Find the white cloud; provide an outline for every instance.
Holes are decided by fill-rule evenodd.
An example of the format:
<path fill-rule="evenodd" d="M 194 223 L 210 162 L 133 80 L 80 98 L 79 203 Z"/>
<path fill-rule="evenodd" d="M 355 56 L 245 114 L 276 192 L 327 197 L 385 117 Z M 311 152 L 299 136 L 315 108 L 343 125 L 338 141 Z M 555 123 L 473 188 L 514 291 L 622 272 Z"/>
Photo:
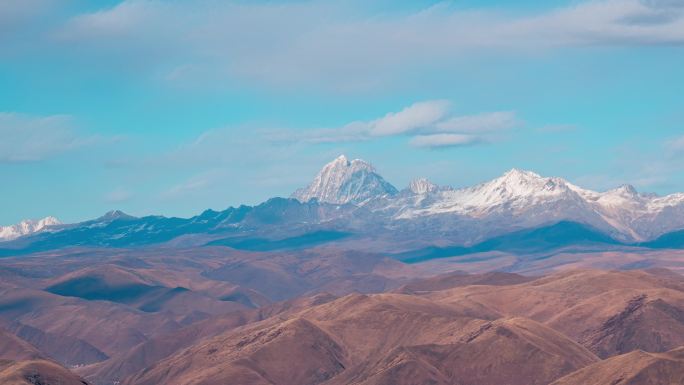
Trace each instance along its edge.
<path fill-rule="evenodd" d="M 316 143 L 362 141 L 369 140 L 378 137 L 409 134 L 424 130 L 434 129 L 436 123 L 448 117 L 450 105 L 448 101 L 440 100 L 432 100 L 415 103 L 397 112 L 391 112 L 380 118 L 369 121 L 355 121 L 338 128 L 320 129 L 307 132 L 302 135 L 293 135 L 290 131 L 280 133 L 281 140 L 287 138 Z"/>
<path fill-rule="evenodd" d="M 80 135 L 74 130 L 72 120 L 69 116 L 59 115 L 41 117 L 5 112 L 0 114 L 0 162 L 12 163 L 17 162 L 30 162 L 41 161 L 84 146 L 92 144 L 98 141 L 97 137 Z"/>
<path fill-rule="evenodd" d="M 111 191 L 105 195 L 105 201 L 109 203 L 118 203 L 126 201 L 130 199 L 133 195 L 131 191 L 125 188 L 121 187 L 117 187 L 117 188 Z"/>
<path fill-rule="evenodd" d="M 47 11 L 54 5 L 55 0 L 3 0 L 0 4 L 0 31 L 9 24 L 18 24 L 44 14 Z"/>
<path fill-rule="evenodd" d="M 76 16 L 68 22 L 62 31 L 60 37 L 67 39 L 83 39 L 86 32 L 88 38 L 103 38 L 108 37 L 113 38 L 125 36 L 131 37 L 139 27 L 163 16 L 164 12 L 163 4 L 154 2 L 140 1 L 124 1 L 113 8 Z"/>
<path fill-rule="evenodd" d="M 673 154 L 684 154 L 684 136 L 680 136 L 671 140 L 666 143 L 666 147 L 672 155 Z"/>
<path fill-rule="evenodd" d="M 469 116 L 458 116 L 450 118 L 440 122 L 436 126 L 436 130 L 444 132 L 479 133 L 483 133 L 497 131 L 504 129 L 512 128 L 519 124 L 514 112 L 510 111 L 501 111 Z"/>
<path fill-rule="evenodd" d="M 448 111 L 450 102 L 441 100 L 416 103 L 396 113 L 389 113 L 383 117 L 367 124 L 367 131 L 374 136 L 384 136 L 402 134 L 407 133 L 429 127 L 438 121 L 444 118 Z"/>
<path fill-rule="evenodd" d="M 670 139 L 653 147 L 642 141 L 635 141 L 620 148 L 615 157 L 610 161 L 606 162 L 608 169 L 603 171 L 594 170 L 598 173 L 581 176 L 575 180 L 577 184 L 598 190 L 607 190 L 626 183 L 633 184 L 641 193 L 656 190 L 667 193 L 681 192 L 682 175 L 684 175 L 684 163 L 680 157 L 684 155 L 684 135 Z"/>
<path fill-rule="evenodd" d="M 216 171 L 210 171 L 212 172 L 207 172 L 196 175 L 182 182 L 172 186 L 161 194 L 163 198 L 181 198 L 204 192 L 214 184 L 216 180 Z"/>
<path fill-rule="evenodd" d="M 169 81 L 180 81 L 185 77 L 202 77 L 213 84 L 220 78 L 280 85 L 304 85 L 342 90 L 375 87 L 387 84 L 417 69 L 424 72 L 437 65 L 449 65 L 482 50 L 532 52 L 570 46 L 600 45 L 604 46 L 684 44 L 684 8 L 679 0 L 604 0 L 586 1 L 534 14 L 510 14 L 485 8 L 465 9 L 447 2 L 413 12 L 396 12 L 373 9 L 361 2 L 354 1 L 337 3 L 322 1 L 292 2 L 184 1 L 168 2 L 147 0 L 127 0 L 113 7 L 73 17 L 56 35 L 64 43 L 80 47 L 76 52 L 92 58 L 91 50 L 120 59 L 148 62 L 155 73 L 167 69 Z"/>
<path fill-rule="evenodd" d="M 497 133 L 523 125 L 512 111 L 491 112 L 473 115 L 457 116 L 452 113 L 449 101 L 439 100 L 434 100 L 415 103 L 397 112 L 391 112 L 380 118 L 368 121 L 356 121 L 337 128 L 319 129 L 302 132 L 296 132 L 288 130 L 269 133 L 268 138 L 274 141 L 320 143 L 333 143 L 375 140 L 383 137 L 394 136 L 412 137 L 410 144 L 419 147 L 452 147 L 460 145 L 482 143 L 492 141 Z"/>
<path fill-rule="evenodd" d="M 410 144 L 417 147 L 438 148 L 457 147 L 475 144 L 482 141 L 482 138 L 474 135 L 458 134 L 434 134 L 432 135 L 420 135 L 415 137 L 410 140 Z"/>

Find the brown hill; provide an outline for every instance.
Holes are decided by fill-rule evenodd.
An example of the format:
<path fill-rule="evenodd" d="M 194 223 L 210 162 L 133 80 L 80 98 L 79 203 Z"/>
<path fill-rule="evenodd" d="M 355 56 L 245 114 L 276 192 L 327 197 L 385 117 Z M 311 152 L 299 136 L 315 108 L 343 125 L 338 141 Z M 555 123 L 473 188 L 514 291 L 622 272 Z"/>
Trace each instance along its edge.
<path fill-rule="evenodd" d="M 499 384 L 504 377 L 511 384 L 543 384 L 598 360 L 593 354 L 561 334 L 533 321 L 519 318 L 489 321 L 492 314 L 486 312 L 473 319 L 470 308 L 463 311 L 456 306 L 445 306 L 418 297 L 394 294 L 377 295 L 352 295 L 296 313 L 284 319 L 279 316 L 222 334 L 184 350 L 127 379 L 124 384 L 173 384 L 196 385 L 226 382 L 246 384 L 392 384 L 399 385 L 445 381 L 453 383 Z M 406 371 L 412 372 L 410 376 L 390 375 Z"/>
<path fill-rule="evenodd" d="M 609 271 L 574 271 L 555 274 L 526 283 L 510 286 L 471 286 L 426 293 L 422 295 L 441 303 L 485 308 L 509 317 L 518 316 L 530 318 L 545 324 L 579 342 L 602 357 L 624 353 L 637 349 L 655 352 L 662 352 L 684 345 L 684 277 L 638 271 L 619 272 Z"/>
<path fill-rule="evenodd" d="M 0 325 L 51 358 L 66 365 L 80 365 L 75 371 L 95 384 L 110 385 L 115 381 L 146 384 L 286 383 L 338 385 L 355 384 L 547 384 L 596 361 L 636 350 L 663 353 L 684 344 L 684 277 L 666 270 L 630 271 L 573 270 L 536 278 L 501 272 L 478 274 L 453 273 L 462 264 L 442 264 L 437 277 L 427 265 L 407 265 L 375 255 L 321 248 L 298 252 L 246 253 L 219 247 L 196 249 L 95 249 L 67 250 L 0 260 L 0 286 Z M 4 348 L 16 353 L 16 340 Z M 333 295 L 319 294 L 321 290 L 330 290 Z"/>
<path fill-rule="evenodd" d="M 223 383 L 258 384 L 318 384 L 344 370 L 345 353 L 340 345 L 328 334 L 307 320 L 298 318 L 280 323 L 249 334 L 236 335 L 236 339 L 222 340 L 219 344 L 214 340 L 183 352 L 164 361 L 164 365 L 156 366 L 130 381 L 123 383 L 148 384 L 200 384 Z"/>
<path fill-rule="evenodd" d="M 679 295 L 675 304 L 668 302 L 673 295 L 649 295 L 644 293 L 636 296 L 627 302 L 624 309 L 604 322 L 599 329 L 593 331 L 583 336 L 581 342 L 602 357 L 607 357 L 628 352 L 639 349 L 651 352 L 662 352 L 684 344 L 684 301 Z"/>
<path fill-rule="evenodd" d="M 88 385 L 87 382 L 63 367 L 55 363 L 44 360 L 16 361 L 0 360 L 0 384 L 7 385 Z"/>
<path fill-rule="evenodd" d="M 300 253 L 245 253 L 222 247 L 208 247 L 200 249 L 67 249 L 14 258 L 3 258 L 0 262 L 0 273 L 14 278 L 0 283 L 0 323 L 37 346 L 59 362 L 70 365 L 86 365 L 101 361 L 109 366 L 107 377 L 138 370 L 202 339 L 224 332 L 236 326 L 262 319 L 284 310 L 287 304 L 268 306 L 272 298 L 280 299 L 316 293 L 326 288 L 338 293 L 348 293 L 358 289 L 365 291 L 380 291 L 397 286 L 399 281 L 406 278 L 403 264 L 378 256 L 332 250 L 319 250 Z M 221 319 L 224 315 L 227 319 L 222 330 L 221 322 L 198 333 L 186 332 L 193 337 L 176 339 L 170 333 L 207 319 Z M 247 317 L 248 307 L 262 307 Z"/>
<path fill-rule="evenodd" d="M 0 329 L 0 359 L 17 361 L 22 360 L 27 360 L 43 358 L 43 354 L 38 351 L 34 346 L 14 335 L 5 330 Z"/>
<path fill-rule="evenodd" d="M 158 313 L 146 313 L 121 304 L 104 301 L 91 301 L 60 296 L 38 290 L 21 288 L 0 292 L 0 320 L 7 324 L 18 322 L 53 336 L 65 336 L 83 341 L 109 356 L 125 351 L 155 335 L 178 329 L 181 325 L 166 315 Z M 64 349 L 72 345 L 65 340 L 62 345 Z M 62 360 L 61 355 L 67 353 L 62 351 L 55 359 Z"/>
<path fill-rule="evenodd" d="M 376 293 L 393 289 L 416 274 L 416 269 L 391 259 L 375 254 L 329 248 L 322 248 L 293 252 L 265 253 L 240 253 L 219 248 L 207 248 L 215 252 L 222 253 L 231 252 L 229 257 L 220 259 L 220 266 L 203 272 L 203 277 L 211 280 L 229 282 L 244 288 L 255 290 L 273 301 L 280 301 L 304 295 L 320 292 L 327 292 L 337 295 L 345 295 L 353 292 Z"/>
<path fill-rule="evenodd" d="M 546 384 L 553 379 L 597 361 L 597 357 L 584 348 L 558 333 L 531 320 L 519 318 L 496 321 L 484 324 L 476 331 L 464 336 L 461 341 L 451 344 L 435 344 L 399 347 L 388 354 L 379 364 L 360 372 L 350 371 L 329 382 L 333 384 L 345 384 L 356 383 L 366 385 L 421 384 L 433 382 L 447 384 L 462 384 L 496 385 L 500 384 L 520 385 Z"/>
<path fill-rule="evenodd" d="M 89 364 L 106 360 L 108 356 L 90 344 L 78 338 L 65 335 L 45 332 L 39 329 L 17 322 L 7 325 L 7 329 L 19 337 L 33 345 L 46 355 L 66 366 Z"/>
<path fill-rule="evenodd" d="M 675 385 L 684 384 L 684 348 L 679 348 L 665 353 L 648 353 L 638 350 L 622 355 L 613 357 L 586 367 L 568 375 L 556 381 L 551 385 L 604 385 L 608 384 L 615 385 Z"/>
<path fill-rule="evenodd" d="M 454 272 L 427 278 L 419 279 L 408 283 L 394 290 L 394 292 L 406 294 L 418 294 L 424 292 L 436 291 L 465 286 L 476 285 L 505 286 L 518 284 L 533 281 L 535 277 L 528 277 L 517 274 L 500 272 L 493 272 L 481 274 L 469 274 L 461 272 Z"/>
<path fill-rule="evenodd" d="M 193 319 L 206 318 L 211 315 L 224 314 L 232 311 L 244 309 L 245 306 L 237 302 L 218 299 L 201 293 L 197 293 L 187 288 L 174 285 L 169 287 L 165 286 L 149 275 L 155 275 L 143 270 L 142 272 L 110 264 L 81 269 L 50 280 L 45 290 L 51 293 L 63 296 L 80 298 L 88 300 L 102 300 L 125 304 L 146 312 L 166 312 L 179 316 L 178 321 L 183 323 L 183 319 L 189 315 L 194 315 Z"/>
<path fill-rule="evenodd" d="M 126 352 L 99 364 L 79 369 L 80 374 L 99 383 L 108 384 L 122 379 L 132 374 L 142 370 L 171 355 L 183 349 L 191 346 L 206 338 L 212 337 L 252 322 L 260 321 L 279 314 L 291 313 L 334 300 L 336 297 L 326 294 L 320 294 L 312 297 L 305 297 L 266 306 L 262 308 L 235 312 L 201 321 L 172 332 L 156 336 Z"/>

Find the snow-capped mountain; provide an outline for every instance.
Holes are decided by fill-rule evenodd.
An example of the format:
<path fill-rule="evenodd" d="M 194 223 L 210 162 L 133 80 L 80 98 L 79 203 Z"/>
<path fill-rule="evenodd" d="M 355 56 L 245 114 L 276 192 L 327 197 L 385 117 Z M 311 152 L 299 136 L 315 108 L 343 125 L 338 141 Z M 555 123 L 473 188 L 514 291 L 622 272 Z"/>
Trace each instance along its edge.
<path fill-rule="evenodd" d="M 56 217 L 49 216 L 39 220 L 25 220 L 17 224 L 3 227 L 0 227 L 0 241 L 9 241 L 25 235 L 32 234 L 43 230 L 50 226 L 60 225 L 61 223 Z"/>
<path fill-rule="evenodd" d="M 136 219 L 136 217 L 127 214 L 122 211 L 118 210 L 113 210 L 106 213 L 102 216 L 96 219 L 97 222 L 103 222 L 105 223 L 110 222 L 116 220 L 127 220 Z"/>
<path fill-rule="evenodd" d="M 349 161 L 342 156 L 324 167 L 307 189 L 300 190 L 292 196 L 304 202 L 314 197 L 324 202 L 335 203 L 362 203 L 364 207 L 397 223 L 389 224 L 395 228 L 400 224 L 412 223 L 411 228 L 421 227 L 460 235 L 468 234 L 462 240 L 476 239 L 498 233 L 566 220 L 588 224 L 621 240 L 634 242 L 648 240 L 668 232 L 684 229 L 684 194 L 677 194 L 661 197 L 651 194 L 640 194 L 631 186 L 624 186 L 604 192 L 597 192 L 579 187 L 561 178 L 541 176 L 535 172 L 513 169 L 493 180 L 471 187 L 456 189 L 438 186 L 424 178 L 413 180 L 402 194 L 395 194 L 395 189 L 381 188 L 379 186 L 391 186 L 378 175 L 371 165 L 361 160 Z"/>
<path fill-rule="evenodd" d="M 425 194 L 432 193 L 438 190 L 439 186 L 433 183 L 425 178 L 418 178 L 413 180 L 409 183 L 408 190 L 415 194 Z"/>
<path fill-rule="evenodd" d="M 308 187 L 296 191 L 292 197 L 304 203 L 315 198 L 320 202 L 336 204 L 342 204 L 351 203 L 360 204 L 374 198 L 397 194 L 397 189 L 382 178 L 370 164 L 360 159 L 349 160 L 343 154 L 323 167 Z"/>
<path fill-rule="evenodd" d="M 577 191 L 581 189 L 559 178 L 544 178 L 532 172 L 514 169 L 491 181 L 472 187 L 461 189 L 455 189 L 437 192 L 438 196 L 433 203 L 426 207 L 407 208 L 401 217 L 447 213 L 456 213 L 476 217 L 484 216 L 493 211 L 510 211 L 514 213 L 525 210 L 530 207 L 542 203 L 563 200 L 569 200 L 576 201 L 581 199 Z"/>
<path fill-rule="evenodd" d="M 585 197 L 603 217 L 611 225 L 623 233 L 627 234 L 637 241 L 649 240 L 668 232 L 684 229 L 684 194 L 678 193 L 661 197 L 654 194 L 639 194 L 634 187 L 629 185 L 625 185 L 603 193 L 588 191 Z"/>
<path fill-rule="evenodd" d="M 331 231 L 354 235 L 365 239 L 364 247 L 374 244 L 384 253 L 386 247 L 405 250 L 434 246 L 455 245 L 468 247 L 508 234 L 566 223 L 553 231 L 559 237 L 571 236 L 558 231 L 575 231 L 583 226 L 588 228 L 581 233 L 601 233 L 596 239 L 612 239 L 615 244 L 642 245 L 666 235 L 684 233 L 684 194 L 674 194 L 662 197 L 652 194 L 643 194 L 628 185 L 602 192 L 585 189 L 558 177 L 544 177 L 533 172 L 513 169 L 494 179 L 471 187 L 456 189 L 446 186 L 439 186 L 425 179 L 416 179 L 400 191 L 383 179 L 369 163 L 340 156 L 324 167 L 307 187 L 296 191 L 291 198 L 273 198 L 255 206 L 232 207 L 222 211 L 209 210 L 192 218 L 169 218 L 161 216 L 132 217 L 119 211 L 113 211 L 93 220 L 68 225 L 50 226 L 60 222 L 52 218 L 0 228 L 0 240 L 7 241 L 21 237 L 13 242 L 4 242 L 0 255 L 13 255 L 18 252 L 31 252 L 73 246 L 124 247 L 170 242 L 175 245 L 203 245 L 226 236 L 232 239 L 231 244 L 254 236 L 259 244 L 263 239 L 293 236 L 299 241 L 310 238 L 300 235 L 312 232 L 318 237 Z"/>

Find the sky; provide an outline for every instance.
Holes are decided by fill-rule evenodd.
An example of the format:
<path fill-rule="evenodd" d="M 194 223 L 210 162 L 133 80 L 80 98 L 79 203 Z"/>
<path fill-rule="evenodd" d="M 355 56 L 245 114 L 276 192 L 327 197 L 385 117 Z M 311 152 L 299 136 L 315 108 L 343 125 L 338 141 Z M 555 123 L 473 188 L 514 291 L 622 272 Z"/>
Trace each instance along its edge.
<path fill-rule="evenodd" d="M 285 196 L 309 182 L 321 166 L 341 154 L 370 161 L 389 182 L 402 189 L 413 178 L 426 177 L 439 184 L 463 187 L 491 179 L 514 167 L 565 178 L 584 187 L 603 191 L 629 182 L 641 191 L 667 194 L 684 190 L 684 0 L 507 1 L 497 0 L 432 1 L 362 0 L 315 1 L 145 0 L 110 1 L 4 0 L 0 7 L 0 225 L 52 215 L 67 223 L 90 219 L 117 208 L 133 215 L 193 216 L 204 210 L 258 203 L 275 196 Z"/>

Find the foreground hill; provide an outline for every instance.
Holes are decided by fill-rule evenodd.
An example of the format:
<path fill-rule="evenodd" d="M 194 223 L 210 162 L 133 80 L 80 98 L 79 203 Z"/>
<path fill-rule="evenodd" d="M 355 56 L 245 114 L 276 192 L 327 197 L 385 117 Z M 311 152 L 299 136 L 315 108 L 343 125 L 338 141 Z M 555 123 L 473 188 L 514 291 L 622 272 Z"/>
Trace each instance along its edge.
<path fill-rule="evenodd" d="M 16 361 L 0 360 L 0 384 L 7 385 L 89 385 L 86 381 L 58 364 L 44 360 Z"/>
<path fill-rule="evenodd" d="M 664 353 L 649 353 L 641 351 L 636 351 L 615 357 L 596 363 L 560 379 L 551 385 L 600 385 L 609 384 L 632 385 L 649 385 L 680 384 L 684 383 L 684 348 L 680 348 Z"/>
<path fill-rule="evenodd" d="M 0 328 L 0 359 L 16 361 L 23 360 L 28 360 L 45 358 L 43 354 L 32 345 L 18 337 Z"/>
<path fill-rule="evenodd" d="M 265 306 L 261 308 L 235 312 L 201 321 L 172 332 L 159 335 L 151 338 L 147 341 L 138 345 L 129 351 L 105 361 L 79 369 L 79 373 L 86 377 L 96 379 L 98 383 L 109 384 L 120 380 L 149 367 L 157 362 L 197 343 L 202 340 L 216 336 L 244 325 L 274 317 L 297 312 L 307 308 L 334 300 L 336 297 L 326 294 L 321 294 L 311 297 L 305 297 Z"/>
<path fill-rule="evenodd" d="M 485 286 L 470 286 L 425 293 L 421 294 L 441 303 L 484 308 L 496 311 L 503 315 L 527 317 L 543 323 L 579 342 L 599 356 L 606 357 L 639 349 L 655 352 L 663 352 L 684 345 L 684 279 L 678 275 L 664 274 L 660 271 L 630 271 L 626 272 L 589 270 L 559 273 L 521 284 L 494 288 Z"/>
<path fill-rule="evenodd" d="M 606 360 L 637 351 L 659 354 L 684 346 L 684 277 L 663 269 L 618 271 L 614 270 L 572 269 L 537 275 L 522 275 L 508 272 L 466 273 L 458 269 L 473 265 L 448 258 L 409 265 L 374 253 L 356 253 L 327 246 L 297 251 L 243 251 L 218 246 L 197 248 L 68 249 L 0 260 L 0 283 L 0 320 L 6 336 L 0 347 L 13 362 L 44 359 L 62 363 L 92 384 L 207 384 L 224 383 L 289 385 L 293 383 L 337 385 L 358 384 L 547 384 Z M 633 255 L 615 252 L 609 258 L 632 264 Z"/>
<path fill-rule="evenodd" d="M 432 384 L 548 384 L 605 364 L 632 352 L 650 351 L 654 357 L 684 344 L 683 335 L 684 277 L 663 270 L 622 272 L 589 270 L 566 272 L 534 279 L 510 274 L 469 275 L 458 273 L 413 281 L 397 289 L 398 294 L 351 295 L 254 322 L 202 339 L 125 379 L 125 385 L 178 384 L 201 385 L 235 381 L 242 384 L 291 384 L 323 384 L 332 385 L 355 384 L 373 385 Z M 684 364 L 672 359 L 666 374 L 654 369 L 648 375 L 665 382 L 684 373 Z M 208 319 L 204 327 L 221 321 Z"/>
<path fill-rule="evenodd" d="M 546 384 L 554 379 L 598 360 L 592 353 L 559 333 L 533 321 L 519 318 L 486 321 L 493 315 L 485 311 L 476 318 L 470 309 L 440 305 L 414 297 L 394 294 L 377 295 L 353 295 L 300 312 L 283 321 L 272 319 L 217 336 L 162 361 L 145 371 L 128 379 L 124 384 L 206 384 L 228 382 L 247 384 L 350 384 L 416 384 L 438 380 L 445 384 L 463 381 L 467 383 L 498 384 L 505 378 L 511 384 Z M 405 371 L 412 373 L 412 378 L 400 374 Z"/>

